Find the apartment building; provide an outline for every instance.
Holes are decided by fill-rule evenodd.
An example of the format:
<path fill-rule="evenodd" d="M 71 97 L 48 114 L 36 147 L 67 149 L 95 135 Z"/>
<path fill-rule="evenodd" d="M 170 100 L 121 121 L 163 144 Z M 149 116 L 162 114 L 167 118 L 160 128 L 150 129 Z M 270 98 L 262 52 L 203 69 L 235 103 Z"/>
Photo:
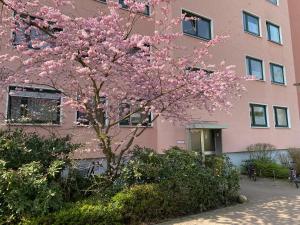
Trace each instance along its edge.
<path fill-rule="evenodd" d="M 274 145 L 279 150 L 284 150 L 290 147 L 300 147 L 300 137 L 299 100 L 300 92 L 294 84 L 300 81 L 300 68 L 297 62 L 300 57 L 300 48 L 297 41 L 300 37 L 299 33 L 296 28 L 299 18 L 300 3 L 296 1 L 276 0 L 182 0 L 172 3 L 172 17 L 180 17 L 183 13 L 187 17 L 200 18 L 194 21 L 187 20 L 177 27 L 178 31 L 184 34 L 178 41 L 178 45 L 187 47 L 187 52 L 202 43 L 212 39 L 217 35 L 230 35 L 226 42 L 213 49 L 211 63 L 216 64 L 224 60 L 229 64 L 236 65 L 236 72 L 242 76 L 247 75 L 255 76 L 257 80 L 245 81 L 247 92 L 235 104 L 230 114 L 219 112 L 212 114 L 202 111 L 193 110 L 193 118 L 192 122 L 175 124 L 166 121 L 162 118 L 153 123 L 135 144 L 150 147 L 161 151 L 175 145 L 186 149 L 191 149 L 203 152 L 207 154 L 220 153 L 227 153 L 237 165 L 243 159 L 247 157 L 246 149 L 249 145 L 259 143 L 268 143 Z M 97 159 L 103 157 L 97 149 L 96 141 L 92 130 L 86 127 L 80 113 L 66 107 L 54 112 L 44 112 L 44 116 L 51 119 L 51 126 L 48 119 L 44 121 L 42 116 L 38 124 L 31 122 L 21 125 L 30 131 L 36 131 L 42 134 L 52 131 L 62 134 L 71 134 L 76 142 L 84 143 L 93 150 L 86 152 L 77 152 L 76 157 L 80 158 Z M 54 100 L 55 104 L 60 104 L 60 94 L 53 90 L 43 90 L 36 94 L 36 87 L 32 86 L 27 88 L 28 92 L 26 96 L 14 96 L 16 86 L 11 86 L 7 91 L 6 98 L 0 105 L 0 111 L 3 116 L 0 128 L 6 128 L 7 126 L 18 127 L 18 124 L 6 124 L 7 119 L 16 118 L 22 114 L 22 105 L 34 102 L 32 110 L 38 109 L 40 104 L 45 104 Z M 90 16 L 94 14 L 100 9 L 105 10 L 105 0 L 87 0 L 83 4 L 80 0 L 76 2 L 78 16 Z M 137 23 L 137 30 L 146 34 L 150 34 L 155 30 L 155 26 L 152 22 L 146 25 Z M 120 129 L 128 129 L 135 125 L 133 117 L 124 124 L 120 124 Z M 151 16 L 151 8 L 146 7 L 144 14 Z M 124 1 L 118 1 L 125 8 Z"/>

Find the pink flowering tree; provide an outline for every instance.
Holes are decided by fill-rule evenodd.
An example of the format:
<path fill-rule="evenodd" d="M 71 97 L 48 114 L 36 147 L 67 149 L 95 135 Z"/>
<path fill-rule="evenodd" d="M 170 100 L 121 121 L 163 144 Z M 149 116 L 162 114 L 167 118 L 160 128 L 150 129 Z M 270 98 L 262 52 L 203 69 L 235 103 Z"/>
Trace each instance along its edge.
<path fill-rule="evenodd" d="M 176 42 L 183 35 L 174 31 L 185 18 L 170 19 L 170 0 L 148 0 L 146 4 L 141 1 L 125 0 L 123 5 L 127 10 L 120 10 L 121 5 L 113 0 L 107 1 L 107 6 L 103 5 L 102 9 L 96 16 L 85 18 L 72 16 L 72 2 L 57 0 L 45 4 L 38 0 L 0 0 L 2 11 L 0 30 L 2 39 L 11 31 L 17 34 L 21 32 L 23 36 L 17 38 L 15 46 L 10 45 L 11 53 L 0 55 L 0 64 L 5 65 L 12 68 L 9 76 L 1 80 L 1 87 L 13 83 L 24 84 L 43 84 L 61 91 L 64 99 L 63 104 L 68 105 L 83 113 L 88 122 L 87 126 L 94 130 L 101 150 L 107 159 L 107 174 L 112 178 L 117 177 L 123 157 L 138 137 L 146 130 L 148 125 L 161 117 L 168 119 L 182 121 L 192 119 L 188 109 L 195 108 L 211 111 L 229 108 L 233 97 L 238 96 L 243 88 L 233 66 L 227 65 L 223 62 L 213 68 L 213 72 L 207 72 L 210 57 L 209 50 L 224 38 L 219 37 L 207 42 L 199 42 L 199 48 L 187 52 L 184 47 L 177 47 Z M 120 123 L 128 121 L 132 117 L 136 118 L 134 126 L 121 132 L 128 132 L 123 138 L 116 138 Z M 156 26 L 151 35 L 146 35 L 135 28 L 136 24 L 143 21 Z M 151 16 L 147 16 L 142 12 L 151 9 Z"/>

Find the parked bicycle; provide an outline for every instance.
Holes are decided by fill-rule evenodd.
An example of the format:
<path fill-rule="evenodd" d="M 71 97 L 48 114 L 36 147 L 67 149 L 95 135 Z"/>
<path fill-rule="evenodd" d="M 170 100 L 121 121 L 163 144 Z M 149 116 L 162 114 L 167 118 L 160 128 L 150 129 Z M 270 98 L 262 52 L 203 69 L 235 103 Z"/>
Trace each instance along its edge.
<path fill-rule="evenodd" d="M 257 176 L 256 167 L 253 161 L 254 160 L 245 160 L 244 163 L 245 161 L 245 165 L 247 172 L 247 174 L 250 180 L 256 181 L 257 180 Z"/>
<path fill-rule="evenodd" d="M 289 168 L 290 172 L 289 177 L 290 182 L 295 183 L 296 187 L 299 188 L 300 178 L 298 177 L 297 176 L 297 172 L 294 165 L 295 165 L 295 162 L 289 162 Z"/>

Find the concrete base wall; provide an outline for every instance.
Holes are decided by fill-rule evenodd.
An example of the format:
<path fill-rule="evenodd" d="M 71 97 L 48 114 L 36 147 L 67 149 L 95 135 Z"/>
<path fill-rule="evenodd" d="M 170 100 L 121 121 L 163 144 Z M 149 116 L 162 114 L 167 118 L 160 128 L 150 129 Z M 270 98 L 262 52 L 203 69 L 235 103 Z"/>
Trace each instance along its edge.
<path fill-rule="evenodd" d="M 227 155 L 230 159 L 234 166 L 240 167 L 243 163 L 243 161 L 251 159 L 250 158 L 250 153 L 248 152 L 238 152 L 236 153 L 228 153 L 224 154 Z M 281 162 L 280 158 L 283 156 L 284 157 L 288 157 L 288 150 L 281 149 L 277 149 L 277 150 L 270 151 L 271 158 L 277 162 L 279 163 Z"/>

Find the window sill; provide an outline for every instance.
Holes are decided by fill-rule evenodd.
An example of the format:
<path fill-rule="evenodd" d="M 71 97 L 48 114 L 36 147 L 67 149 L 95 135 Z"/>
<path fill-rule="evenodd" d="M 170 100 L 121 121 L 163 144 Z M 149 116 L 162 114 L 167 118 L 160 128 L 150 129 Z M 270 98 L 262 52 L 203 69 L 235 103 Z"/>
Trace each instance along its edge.
<path fill-rule="evenodd" d="M 213 39 L 208 39 L 204 38 L 194 35 L 183 32 L 184 35 L 190 37 L 201 40 L 207 42 L 211 41 Z"/>
<path fill-rule="evenodd" d="M 271 81 L 271 84 L 274 85 L 286 87 L 288 85 L 285 83 L 279 83 Z"/>
<path fill-rule="evenodd" d="M 281 127 L 275 126 L 275 129 L 291 129 L 291 127 Z"/>
<path fill-rule="evenodd" d="M 119 125 L 119 128 L 153 128 L 153 125 L 147 126 L 140 126 L 126 125 Z"/>
<path fill-rule="evenodd" d="M 266 80 L 264 78 L 263 80 L 259 79 L 255 79 L 252 81 L 259 82 L 266 83 Z M 254 76 L 252 75 L 247 75 L 250 76 Z"/>
<path fill-rule="evenodd" d="M 253 33 L 246 30 L 244 30 L 245 33 L 254 37 L 258 38 L 262 38 L 262 35 L 260 34 Z"/>
<path fill-rule="evenodd" d="M 272 43 L 279 46 L 283 46 L 284 45 L 280 42 L 281 43 L 273 41 L 268 39 L 268 42 L 271 43 Z"/>
<path fill-rule="evenodd" d="M 95 1 L 100 3 L 108 5 L 107 4 L 107 2 L 104 2 L 99 0 L 95 0 Z"/>
<path fill-rule="evenodd" d="M 270 127 L 269 126 L 263 127 L 265 126 L 251 126 L 252 129 L 270 129 Z"/>
<path fill-rule="evenodd" d="M 61 127 L 61 124 L 42 124 L 26 123 L 4 123 L 8 126 L 27 126 L 42 127 Z"/>

